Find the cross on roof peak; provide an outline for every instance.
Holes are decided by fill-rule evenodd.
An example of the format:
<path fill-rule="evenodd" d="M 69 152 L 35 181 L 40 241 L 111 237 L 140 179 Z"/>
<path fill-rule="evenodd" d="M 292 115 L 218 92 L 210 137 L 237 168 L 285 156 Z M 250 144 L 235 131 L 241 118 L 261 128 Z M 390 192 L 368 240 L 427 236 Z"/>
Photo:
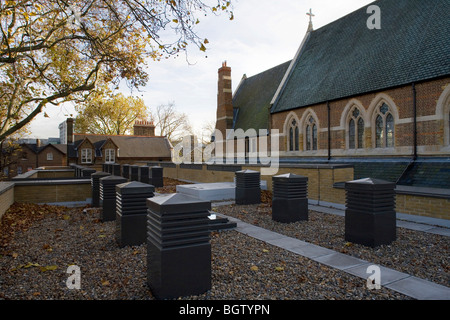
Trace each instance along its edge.
<path fill-rule="evenodd" d="M 312 17 L 316 16 L 312 13 L 312 9 L 310 8 L 309 12 L 308 12 L 305 14 L 309 16 L 309 22 L 308 31 L 312 31 L 313 29 L 312 21 Z"/>

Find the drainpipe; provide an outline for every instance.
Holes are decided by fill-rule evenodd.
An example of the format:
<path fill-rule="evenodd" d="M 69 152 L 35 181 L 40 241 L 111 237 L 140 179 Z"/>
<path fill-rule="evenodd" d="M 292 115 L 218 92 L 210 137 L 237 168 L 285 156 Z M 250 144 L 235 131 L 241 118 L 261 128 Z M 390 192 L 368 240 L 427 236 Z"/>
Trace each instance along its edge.
<path fill-rule="evenodd" d="M 327 113 L 328 131 L 328 162 L 331 158 L 331 133 L 330 116 L 330 104 L 328 100 L 327 103 Z"/>
<path fill-rule="evenodd" d="M 416 96 L 416 90 L 415 85 L 416 84 L 412 83 L 413 104 L 413 119 L 414 117 L 413 124 L 413 160 L 414 162 L 417 158 L 417 115 Z"/>

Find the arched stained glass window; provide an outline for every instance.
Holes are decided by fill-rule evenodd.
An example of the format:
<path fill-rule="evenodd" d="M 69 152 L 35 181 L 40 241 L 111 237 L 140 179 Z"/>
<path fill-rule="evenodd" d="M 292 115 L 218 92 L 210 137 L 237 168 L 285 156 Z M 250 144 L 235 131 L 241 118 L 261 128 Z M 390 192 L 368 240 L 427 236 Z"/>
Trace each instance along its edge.
<path fill-rule="evenodd" d="M 386 116 L 386 147 L 394 147 L 394 119 L 391 113 Z"/>
<path fill-rule="evenodd" d="M 382 116 L 378 115 L 376 118 L 375 126 L 376 134 L 376 148 L 384 147 L 383 146 L 383 134 L 384 136 L 383 127 L 383 120 Z"/>
<path fill-rule="evenodd" d="M 363 148 L 364 136 L 364 121 L 360 112 L 356 106 L 352 111 L 350 115 L 349 125 L 348 130 L 348 135 L 349 147 L 350 149 Z"/>
<path fill-rule="evenodd" d="M 312 127 L 312 138 L 313 150 L 317 150 L 317 140 L 318 142 L 317 135 L 317 127 L 315 123 L 314 123 Z"/>
<path fill-rule="evenodd" d="M 350 119 L 349 126 L 349 148 L 351 149 L 355 149 L 356 144 L 355 143 L 355 135 L 356 131 L 355 122 L 353 119 Z"/>
<path fill-rule="evenodd" d="M 305 133 L 306 141 L 305 150 L 317 150 L 318 148 L 318 128 L 315 119 L 311 116 L 310 115 L 307 119 Z"/>
<path fill-rule="evenodd" d="M 293 129 L 294 128 L 290 127 L 289 132 L 289 151 L 293 151 L 293 144 L 294 136 Z"/>
<path fill-rule="evenodd" d="M 395 146 L 395 127 L 394 118 L 388 105 L 384 103 L 378 108 L 376 115 L 375 122 L 375 144 L 376 148 L 393 147 Z"/>
<path fill-rule="evenodd" d="M 289 134 L 289 141 L 288 143 L 289 147 L 289 151 L 298 151 L 299 149 L 299 132 L 298 125 L 295 119 L 292 119 L 291 123 L 290 121 Z"/>
<path fill-rule="evenodd" d="M 307 124 L 306 131 L 306 150 L 311 150 L 311 127 L 308 125 Z"/>
<path fill-rule="evenodd" d="M 361 118 L 359 118 L 358 123 L 357 130 L 358 130 L 357 134 L 358 138 L 358 148 L 363 148 L 364 146 L 364 120 Z"/>

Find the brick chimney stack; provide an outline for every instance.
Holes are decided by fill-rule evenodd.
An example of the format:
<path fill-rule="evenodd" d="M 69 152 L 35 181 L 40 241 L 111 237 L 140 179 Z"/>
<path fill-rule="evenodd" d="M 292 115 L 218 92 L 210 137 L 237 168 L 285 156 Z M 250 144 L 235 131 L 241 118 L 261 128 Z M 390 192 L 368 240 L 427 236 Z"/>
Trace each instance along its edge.
<path fill-rule="evenodd" d="M 216 125 L 216 129 L 221 131 L 224 138 L 226 137 L 226 129 L 231 129 L 233 122 L 233 115 L 232 92 L 232 87 L 231 68 L 227 66 L 226 61 L 222 63 L 222 67 L 218 71 L 218 87 L 217 104 Z"/>
<path fill-rule="evenodd" d="M 155 136 L 155 127 L 152 121 L 144 120 L 136 120 L 133 127 L 133 135 L 138 136 Z"/>

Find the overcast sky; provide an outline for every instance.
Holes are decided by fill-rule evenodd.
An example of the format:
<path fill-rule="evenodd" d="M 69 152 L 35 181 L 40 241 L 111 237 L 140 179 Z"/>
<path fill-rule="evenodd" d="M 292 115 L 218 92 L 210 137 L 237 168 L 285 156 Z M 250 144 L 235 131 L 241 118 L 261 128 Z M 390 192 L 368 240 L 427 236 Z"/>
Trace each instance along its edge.
<path fill-rule="evenodd" d="M 149 83 L 139 92 L 127 92 L 123 94 L 141 96 L 151 111 L 159 105 L 174 102 L 177 110 L 186 113 L 192 125 L 199 133 L 204 122 L 215 121 L 217 94 L 217 72 L 223 61 L 227 61 L 227 65 L 231 67 L 233 91 L 237 86 L 243 75 L 252 76 L 289 60 L 293 58 L 306 32 L 309 20 L 306 14 L 311 8 L 314 15 L 313 20 L 314 30 L 319 28 L 373 2 L 373 0 L 233 0 L 234 21 L 230 21 L 226 15 L 218 16 L 210 15 L 202 18 L 197 30 L 200 36 L 209 40 L 206 52 L 202 52 L 192 45 L 188 54 L 189 65 L 182 53 L 178 58 L 149 63 Z M 75 117 L 74 109 L 70 106 L 57 107 L 49 106 L 44 110 L 50 117 L 36 116 L 31 125 L 31 138 L 59 137 L 58 124 L 62 122 L 71 114 Z"/>

